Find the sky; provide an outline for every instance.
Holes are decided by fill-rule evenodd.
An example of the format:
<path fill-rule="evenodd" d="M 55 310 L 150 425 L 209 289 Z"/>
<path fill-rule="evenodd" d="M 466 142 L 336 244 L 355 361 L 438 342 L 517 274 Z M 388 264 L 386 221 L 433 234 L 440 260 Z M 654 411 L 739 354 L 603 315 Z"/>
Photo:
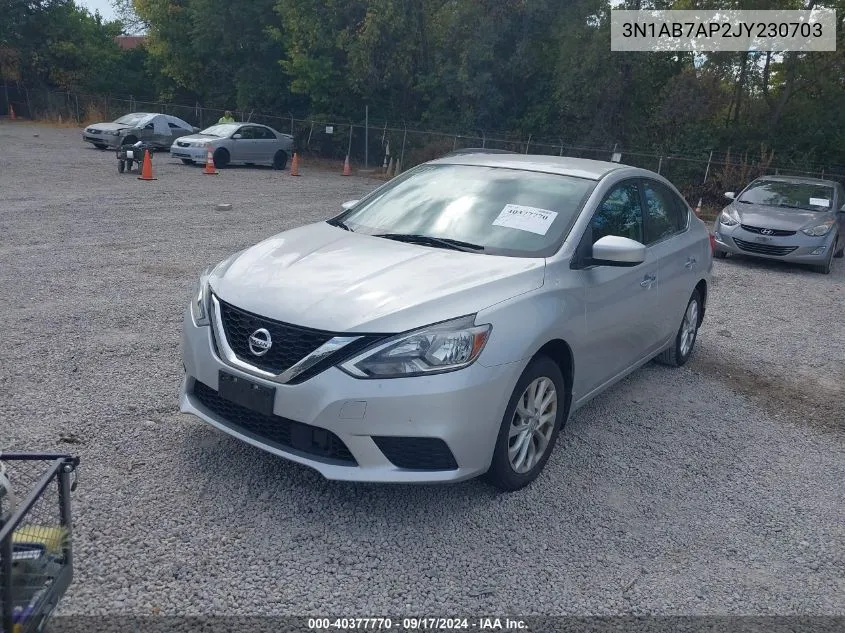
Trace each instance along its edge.
<path fill-rule="evenodd" d="M 111 0 L 76 0 L 76 4 L 87 9 L 92 13 L 98 11 L 105 20 L 112 20 L 116 19 L 115 12 L 111 4 Z"/>

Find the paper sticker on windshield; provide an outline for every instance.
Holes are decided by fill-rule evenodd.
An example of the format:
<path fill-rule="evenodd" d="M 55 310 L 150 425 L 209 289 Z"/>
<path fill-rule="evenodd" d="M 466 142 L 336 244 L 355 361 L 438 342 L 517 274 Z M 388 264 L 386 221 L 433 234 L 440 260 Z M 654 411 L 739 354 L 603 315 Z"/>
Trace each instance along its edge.
<path fill-rule="evenodd" d="M 534 233 L 540 235 L 545 235 L 556 218 L 558 214 L 557 212 L 526 206 L 511 204 L 507 204 L 492 225 L 516 229 Z"/>
<path fill-rule="evenodd" d="M 826 199 L 818 198 L 810 198 L 809 204 L 813 206 L 819 206 L 829 208 L 830 204 L 830 200 Z"/>

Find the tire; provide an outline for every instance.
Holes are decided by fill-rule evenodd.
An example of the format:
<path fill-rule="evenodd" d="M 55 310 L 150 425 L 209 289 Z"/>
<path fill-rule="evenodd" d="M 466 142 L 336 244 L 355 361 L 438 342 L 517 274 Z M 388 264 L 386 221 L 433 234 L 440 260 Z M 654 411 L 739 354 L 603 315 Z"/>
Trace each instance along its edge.
<path fill-rule="evenodd" d="M 835 247 L 834 248 L 834 253 L 833 257 L 838 259 L 843 258 L 844 255 L 845 257 L 845 243 L 843 243 L 843 244 L 837 251 Z M 838 237 L 836 243 L 838 244 Z"/>
<path fill-rule="evenodd" d="M 554 448 L 557 437 L 563 424 L 569 399 L 565 381 L 559 366 L 547 356 L 538 356 L 530 362 L 518 381 L 509 401 L 497 438 L 491 465 L 485 476 L 489 483 L 500 490 L 509 492 L 520 489 L 534 481 L 543 469 Z M 529 404 L 528 408 L 523 401 L 531 391 L 535 391 L 538 387 L 545 390 L 546 398 L 554 389 L 554 412 L 549 410 L 550 404 L 545 408 L 546 414 L 539 417 L 539 427 L 535 418 L 525 422 L 525 414 L 520 413 L 519 409 L 527 409 L 526 414 L 537 412 Z M 539 441 L 546 441 L 540 453 L 536 453 Z M 520 433 L 517 429 L 530 427 L 537 430 Z M 529 441 L 524 454 L 519 446 L 525 446 L 524 441 Z M 529 466 L 525 462 L 530 459 L 534 462 Z"/>
<path fill-rule="evenodd" d="M 277 170 L 284 170 L 286 167 L 288 159 L 288 156 L 286 152 L 282 150 L 276 151 L 273 161 L 273 168 Z"/>
<path fill-rule="evenodd" d="M 122 174 L 125 170 L 125 161 L 121 160 L 118 160 L 118 172 Z"/>
<path fill-rule="evenodd" d="M 230 160 L 230 155 L 228 151 L 224 148 L 219 148 L 213 152 L 213 161 L 216 168 L 225 168 L 229 164 Z"/>
<path fill-rule="evenodd" d="M 682 321 L 672 345 L 654 359 L 659 363 L 674 367 L 679 367 L 684 365 L 692 354 L 697 337 L 697 333 L 700 323 L 700 316 L 702 312 L 700 293 L 696 290 L 692 295 L 686 307 Z"/>
<path fill-rule="evenodd" d="M 182 158 L 181 160 L 184 165 L 193 165 L 194 163 L 194 161 L 190 159 L 188 159 Z"/>
<path fill-rule="evenodd" d="M 107 146 L 103 144 L 94 144 L 94 146 L 96 149 L 103 150 L 107 149 Z"/>

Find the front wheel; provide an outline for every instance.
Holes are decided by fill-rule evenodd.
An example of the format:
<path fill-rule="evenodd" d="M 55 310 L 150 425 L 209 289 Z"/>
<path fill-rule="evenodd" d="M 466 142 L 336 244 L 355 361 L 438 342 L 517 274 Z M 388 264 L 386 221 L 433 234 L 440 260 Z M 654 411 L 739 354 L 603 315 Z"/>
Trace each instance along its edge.
<path fill-rule="evenodd" d="M 230 154 L 225 148 L 219 148 L 213 152 L 213 158 L 214 166 L 221 169 L 226 167 L 230 161 Z"/>
<path fill-rule="evenodd" d="M 697 338 L 697 333 L 700 323 L 700 317 L 702 313 L 701 297 L 697 289 L 691 297 L 689 301 L 676 337 L 671 346 L 658 355 L 655 360 L 659 363 L 675 367 L 679 367 L 685 364 L 691 355 Z"/>
<path fill-rule="evenodd" d="M 836 250 L 836 244 L 834 247 L 834 258 L 843 258 L 844 255 L 845 257 L 845 243 L 842 243 L 844 244 L 837 249 L 839 250 Z M 837 237 L 837 243 L 836 241 L 837 245 L 839 241 Z"/>
<path fill-rule="evenodd" d="M 498 435 L 490 468 L 486 474 L 487 480 L 498 489 L 505 491 L 515 491 L 531 483 L 542 471 L 552 451 L 563 422 L 567 401 L 566 383 L 558 365 L 548 357 L 542 356 L 533 359 L 521 376 L 510 398 Z"/>

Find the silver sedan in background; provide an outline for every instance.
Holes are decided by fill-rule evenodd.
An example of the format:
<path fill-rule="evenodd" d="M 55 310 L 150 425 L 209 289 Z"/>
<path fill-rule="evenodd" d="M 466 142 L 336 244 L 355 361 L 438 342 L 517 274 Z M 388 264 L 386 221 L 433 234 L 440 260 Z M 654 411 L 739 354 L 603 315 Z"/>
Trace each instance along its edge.
<path fill-rule="evenodd" d="M 205 129 L 198 133 L 180 138 L 170 148 L 171 157 L 181 159 L 184 164 L 206 163 L 208 149 L 211 149 L 215 166 L 222 169 L 231 164 L 259 164 L 270 165 L 279 170 L 284 170 L 293 151 L 293 137 L 279 132 L 267 126 L 253 123 L 225 123 L 215 125 Z"/>
<path fill-rule="evenodd" d="M 830 273 L 833 257 L 841 258 L 845 249 L 845 188 L 837 182 L 809 178 L 774 176 L 766 176 L 754 180 L 738 195 L 728 191 L 725 196 L 734 201 L 724 209 L 716 220 L 713 229 L 715 237 L 715 256 L 723 258 L 730 254 L 739 254 L 811 265 L 815 271 L 825 274 Z"/>
<path fill-rule="evenodd" d="M 252 445 L 311 467 L 331 479 L 378 482 L 448 482 L 485 474 L 496 487 L 511 491 L 530 483 L 542 470 L 570 413 L 651 359 L 679 367 L 691 356 L 705 309 L 712 258 L 709 230 L 667 180 L 652 172 L 611 163 L 569 158 L 477 153 L 436 160 L 402 174 L 330 220 L 280 233 L 233 255 L 202 275 L 185 315 L 183 334 L 184 377 L 180 409 Z"/>

